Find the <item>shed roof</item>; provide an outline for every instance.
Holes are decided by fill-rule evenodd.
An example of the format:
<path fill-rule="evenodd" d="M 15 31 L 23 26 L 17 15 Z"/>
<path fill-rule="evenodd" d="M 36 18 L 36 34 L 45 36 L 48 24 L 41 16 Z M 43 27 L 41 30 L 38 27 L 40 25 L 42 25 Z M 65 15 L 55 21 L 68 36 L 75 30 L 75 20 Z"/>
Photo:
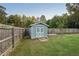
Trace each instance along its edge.
<path fill-rule="evenodd" d="M 44 23 L 39 22 L 37 23 L 31 24 L 30 27 L 34 26 L 35 25 L 40 24 L 44 25 L 48 27 L 48 25 Z"/>

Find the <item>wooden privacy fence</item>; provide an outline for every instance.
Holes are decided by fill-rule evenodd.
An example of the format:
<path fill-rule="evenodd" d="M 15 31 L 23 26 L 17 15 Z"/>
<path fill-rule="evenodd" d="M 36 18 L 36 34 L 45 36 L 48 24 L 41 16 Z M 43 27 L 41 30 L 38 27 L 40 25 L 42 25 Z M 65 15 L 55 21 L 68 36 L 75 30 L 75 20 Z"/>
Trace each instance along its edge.
<path fill-rule="evenodd" d="M 3 54 L 7 51 L 5 50 L 8 50 L 9 46 L 10 47 L 14 48 L 16 42 L 18 42 L 21 38 L 22 40 L 23 35 L 25 31 L 25 29 L 24 28 L 14 27 L 9 28 L 11 27 L 1 27 L 0 30 L 0 55 L 5 55 Z M 67 28 L 49 28 L 48 30 L 48 34 L 62 34 L 67 33 L 68 34 L 75 33 L 79 33 L 79 29 Z M 27 32 L 26 31 L 26 33 L 27 33 Z"/>
<path fill-rule="evenodd" d="M 49 28 L 48 30 L 48 34 L 75 34 L 79 33 L 79 29 L 73 28 Z"/>
<path fill-rule="evenodd" d="M 14 27 L 10 28 L 6 27 L 8 28 L 2 28 L 1 26 L 0 31 L 0 55 L 4 54 L 4 53 L 8 48 L 12 46 L 13 49 L 15 44 L 19 39 L 22 39 L 23 35 L 23 34 L 25 30 L 24 28 Z"/>

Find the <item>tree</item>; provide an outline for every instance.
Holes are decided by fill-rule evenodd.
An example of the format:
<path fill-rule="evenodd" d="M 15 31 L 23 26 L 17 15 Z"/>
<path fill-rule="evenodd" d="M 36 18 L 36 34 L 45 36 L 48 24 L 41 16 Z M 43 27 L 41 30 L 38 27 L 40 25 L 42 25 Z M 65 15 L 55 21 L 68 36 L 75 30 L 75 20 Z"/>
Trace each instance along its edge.
<path fill-rule="evenodd" d="M 46 22 L 47 26 L 48 24 L 50 29 L 51 28 L 50 24 L 51 20 L 52 19 L 48 19 Z"/>
<path fill-rule="evenodd" d="M 48 24 L 50 28 L 66 28 L 67 26 L 68 19 L 68 15 L 66 14 L 61 15 L 63 16 L 55 16 L 51 19 L 47 21 L 47 25 Z"/>
<path fill-rule="evenodd" d="M 34 23 L 32 17 L 29 16 L 28 18 L 27 16 L 26 27 L 28 27 L 32 24 Z"/>
<path fill-rule="evenodd" d="M 34 16 L 30 17 L 31 16 L 27 17 L 24 15 L 23 15 L 21 19 L 22 25 L 24 27 L 28 27 L 35 22 L 35 17 Z"/>
<path fill-rule="evenodd" d="M 44 15 L 41 15 L 40 20 L 42 23 L 46 23 L 46 19 Z"/>
<path fill-rule="evenodd" d="M 69 16 L 67 26 L 68 24 L 68 28 L 79 28 L 79 3 L 67 3 L 66 5 L 67 9 L 70 14 Z"/>
<path fill-rule="evenodd" d="M 62 15 L 62 18 L 63 28 L 67 28 L 68 27 L 69 15 L 66 13 Z"/>
<path fill-rule="evenodd" d="M 7 24 L 8 23 L 9 25 L 18 26 L 22 26 L 20 25 L 21 21 L 21 16 L 15 15 L 12 15 L 8 16 Z"/>
<path fill-rule="evenodd" d="M 8 18 L 7 22 L 10 26 L 11 25 L 13 24 L 13 26 L 15 22 L 14 18 L 14 15 L 12 15 L 8 16 L 7 20 Z"/>
<path fill-rule="evenodd" d="M 69 13 L 72 14 L 79 12 L 79 3 L 67 3 L 66 6 Z"/>
<path fill-rule="evenodd" d="M 30 17 L 32 18 L 33 23 L 35 23 L 36 19 L 35 20 L 35 16 Z"/>
<path fill-rule="evenodd" d="M 70 15 L 68 20 L 69 20 L 67 24 L 68 24 L 68 28 L 79 28 L 79 13 L 75 13 L 77 14 Z"/>
<path fill-rule="evenodd" d="M 47 25 L 48 24 L 50 28 L 57 28 L 58 27 L 57 23 L 58 19 L 58 16 L 54 16 L 53 18 L 47 21 Z"/>
<path fill-rule="evenodd" d="M 7 13 L 5 12 L 6 8 L 2 6 L 0 6 L 0 23 L 6 23 L 6 17 Z"/>
<path fill-rule="evenodd" d="M 24 14 L 21 19 L 21 25 L 22 27 L 26 27 L 27 18 Z"/>

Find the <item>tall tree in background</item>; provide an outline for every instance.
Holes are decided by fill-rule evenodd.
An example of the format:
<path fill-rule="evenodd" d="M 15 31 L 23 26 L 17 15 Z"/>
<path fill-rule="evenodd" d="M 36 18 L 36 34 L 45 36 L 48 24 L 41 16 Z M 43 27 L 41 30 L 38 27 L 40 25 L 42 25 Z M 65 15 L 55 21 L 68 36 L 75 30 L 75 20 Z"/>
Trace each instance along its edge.
<path fill-rule="evenodd" d="M 26 24 L 25 24 L 27 28 L 33 23 L 32 20 L 32 18 L 30 16 L 25 18 L 28 20 L 26 20 Z"/>
<path fill-rule="evenodd" d="M 35 16 L 30 17 L 32 18 L 32 22 L 35 23 L 36 19 Z"/>
<path fill-rule="evenodd" d="M 79 12 L 79 3 L 66 3 L 66 6 L 69 13 L 72 14 Z"/>
<path fill-rule="evenodd" d="M 32 24 L 35 23 L 35 17 L 34 16 L 30 17 L 31 16 L 27 17 L 24 15 L 23 15 L 21 19 L 22 25 L 24 27 L 28 27 Z"/>
<path fill-rule="evenodd" d="M 12 15 L 8 16 L 7 24 L 8 23 L 10 25 L 16 26 L 20 26 L 21 20 L 21 16 L 15 15 Z"/>
<path fill-rule="evenodd" d="M 6 8 L 2 6 L 0 6 L 0 23 L 6 23 L 6 17 L 7 13 L 5 12 Z"/>
<path fill-rule="evenodd" d="M 22 27 L 26 27 L 27 18 L 24 14 L 21 18 L 21 25 Z"/>
<path fill-rule="evenodd" d="M 79 12 L 77 13 L 76 13 L 72 15 L 69 16 L 67 26 L 68 24 L 68 28 L 79 28 Z"/>
<path fill-rule="evenodd" d="M 79 3 L 67 3 L 66 6 L 69 13 L 70 14 L 68 22 L 68 28 L 79 28 Z"/>
<path fill-rule="evenodd" d="M 35 17 L 34 16 L 30 17 L 31 16 L 27 17 L 26 27 L 28 27 L 32 24 L 35 23 Z"/>
<path fill-rule="evenodd" d="M 61 15 L 63 16 L 57 16 L 57 15 L 52 18 L 53 19 L 47 20 L 47 24 L 48 24 L 50 28 L 67 28 L 68 24 L 67 26 L 68 22 L 68 15 L 66 14 Z"/>
<path fill-rule="evenodd" d="M 46 22 L 47 25 L 50 25 L 47 27 L 51 28 L 50 24 L 51 20 L 52 19 L 48 19 Z"/>
<path fill-rule="evenodd" d="M 57 28 L 57 26 L 58 16 L 55 16 L 50 20 L 49 25 L 51 28 Z"/>
<path fill-rule="evenodd" d="M 68 28 L 68 27 L 69 15 L 66 13 L 62 15 L 62 19 L 60 20 L 62 20 L 62 24 L 63 24 L 62 28 Z"/>
<path fill-rule="evenodd" d="M 14 19 L 14 15 L 10 15 L 10 17 L 9 15 L 7 19 L 9 19 L 7 21 L 8 25 L 14 25 L 15 21 Z"/>
<path fill-rule="evenodd" d="M 46 23 L 46 19 L 44 15 L 41 15 L 40 20 L 42 23 Z"/>

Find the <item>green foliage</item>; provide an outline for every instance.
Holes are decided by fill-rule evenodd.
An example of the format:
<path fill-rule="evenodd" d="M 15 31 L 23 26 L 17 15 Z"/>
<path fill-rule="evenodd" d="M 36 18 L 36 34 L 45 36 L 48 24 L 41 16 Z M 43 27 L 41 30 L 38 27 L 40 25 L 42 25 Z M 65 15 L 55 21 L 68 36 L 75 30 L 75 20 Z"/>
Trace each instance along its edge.
<path fill-rule="evenodd" d="M 70 15 L 69 20 L 67 24 L 68 24 L 68 28 L 79 28 L 79 13 L 75 13 L 77 14 Z"/>
<path fill-rule="evenodd" d="M 27 21 L 26 19 L 26 25 L 25 23 L 26 27 L 30 27 L 28 26 L 32 24 L 35 22 L 35 16 L 34 18 L 32 17 L 26 17 Z"/>
<path fill-rule="evenodd" d="M 17 15 L 10 15 L 6 17 L 6 15 L 7 15 L 5 11 L 7 9 L 5 7 L 1 6 L 0 7 L 0 23 L 2 23 L 15 26 L 22 27 L 30 27 L 28 26 L 34 23 L 35 23 L 35 17 L 34 16 L 30 17 L 31 16 L 27 17 L 25 15 L 21 16 L 16 14 Z"/>
<path fill-rule="evenodd" d="M 42 23 L 46 23 L 46 19 L 44 15 L 41 15 L 40 20 Z"/>
<path fill-rule="evenodd" d="M 20 26 L 21 19 L 20 16 L 16 15 L 12 15 L 8 16 L 7 24 L 8 23 L 10 25 L 16 26 Z"/>
<path fill-rule="evenodd" d="M 79 3 L 66 3 L 66 6 L 69 13 L 72 14 L 79 12 Z"/>
<path fill-rule="evenodd" d="M 47 23 L 49 26 L 49 28 L 79 28 L 79 3 L 67 3 L 66 6 L 69 13 L 67 15 L 67 13 L 60 15 L 62 16 L 57 16 L 57 15 L 50 19 L 46 21 L 45 15 L 41 15 L 40 20 L 42 23 Z M 20 27 L 27 27 L 27 28 L 32 24 L 36 22 L 36 20 L 34 16 L 30 16 L 28 17 L 24 15 L 23 16 L 17 15 L 10 15 L 6 17 L 7 13 L 5 12 L 6 8 L 2 6 L 0 6 L 0 23 L 7 24 Z"/>
<path fill-rule="evenodd" d="M 79 3 L 67 3 L 66 5 L 68 12 L 69 10 L 70 15 L 68 19 L 68 24 L 67 22 L 68 28 L 79 28 Z"/>
<path fill-rule="evenodd" d="M 66 28 L 67 27 L 66 23 L 67 24 L 68 15 L 66 14 L 61 15 L 63 16 L 55 16 L 51 19 L 47 21 L 47 25 L 48 24 L 50 28 Z"/>
<path fill-rule="evenodd" d="M 77 3 L 67 3 L 66 6 L 68 11 L 70 15 L 66 14 L 64 14 L 61 16 L 55 16 L 51 19 L 47 21 L 47 25 L 48 23 L 49 27 L 54 28 L 79 28 L 79 4 Z"/>
<path fill-rule="evenodd" d="M 34 16 L 30 17 L 26 17 L 24 14 L 22 17 L 17 15 L 12 15 L 8 16 L 7 24 L 8 23 L 10 25 L 22 27 L 29 27 L 29 25 L 33 24 L 35 21 L 35 17 Z"/>
<path fill-rule="evenodd" d="M 0 6 L 0 23 L 2 23 L 6 24 L 6 14 L 8 13 L 5 12 L 6 8 L 2 6 Z"/>

